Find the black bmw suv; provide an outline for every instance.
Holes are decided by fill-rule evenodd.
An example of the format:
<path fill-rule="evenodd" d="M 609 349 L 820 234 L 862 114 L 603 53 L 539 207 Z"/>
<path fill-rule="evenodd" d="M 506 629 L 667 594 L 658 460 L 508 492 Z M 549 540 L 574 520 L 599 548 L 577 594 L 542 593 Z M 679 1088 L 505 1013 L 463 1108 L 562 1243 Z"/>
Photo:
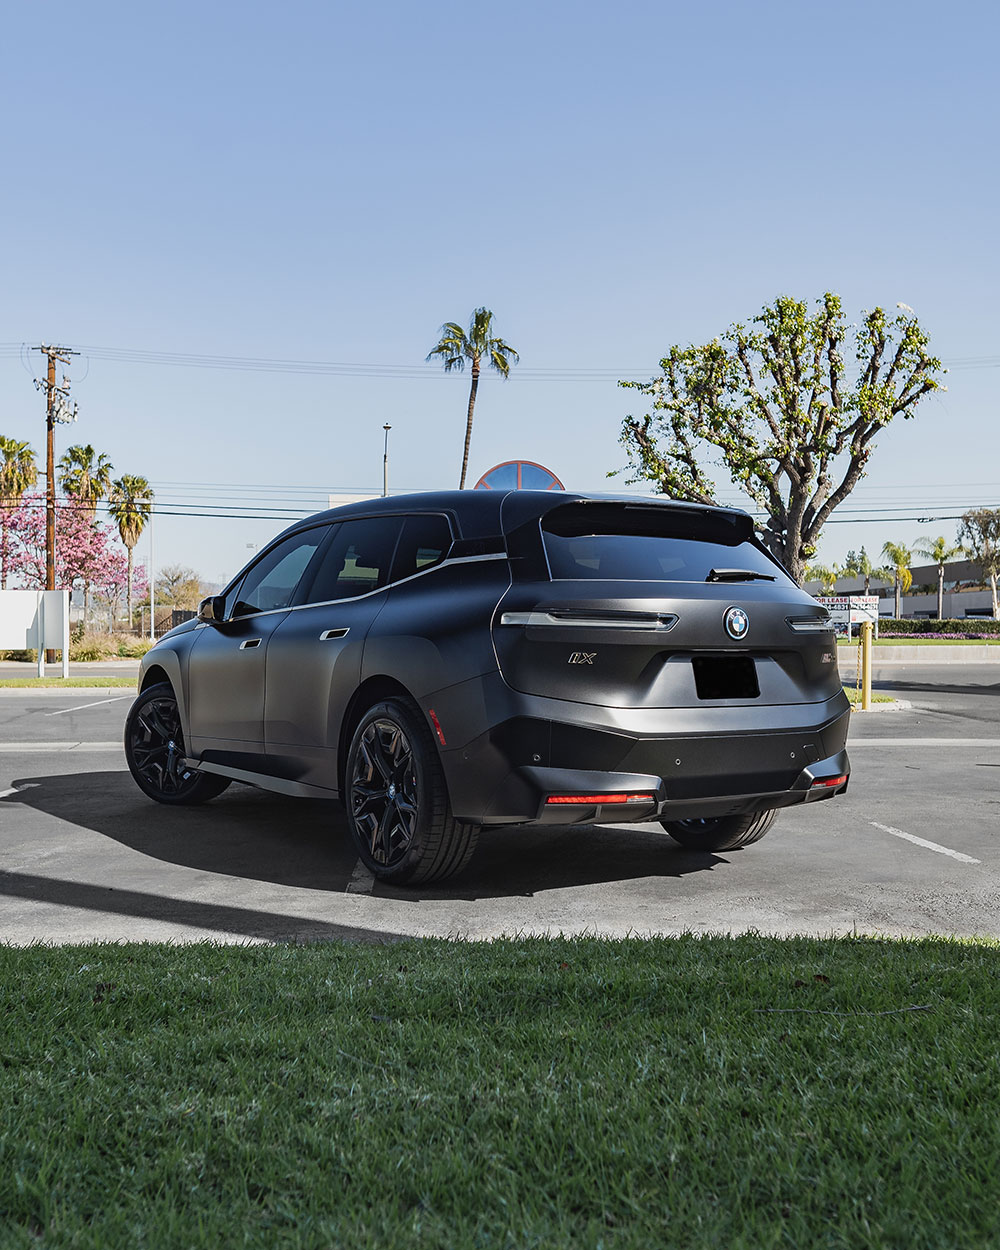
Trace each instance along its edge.
<path fill-rule="evenodd" d="M 412 495 L 353 504 L 313 516 L 282 532 L 221 594 L 203 601 L 197 618 L 167 633 L 145 657 L 125 732 L 127 762 L 140 789 L 163 804 L 197 804 L 220 794 L 234 780 L 287 794 L 342 799 L 360 858 L 379 879 L 403 884 L 446 878 L 467 864 L 481 829 L 495 826 L 658 821 L 683 847 L 718 850 L 740 847 L 761 838 L 782 806 L 831 798 L 847 789 L 849 705 L 838 676 L 834 633 L 825 610 L 795 585 L 758 540 L 746 513 L 656 499 L 589 497 L 571 492 L 484 491 Z"/>

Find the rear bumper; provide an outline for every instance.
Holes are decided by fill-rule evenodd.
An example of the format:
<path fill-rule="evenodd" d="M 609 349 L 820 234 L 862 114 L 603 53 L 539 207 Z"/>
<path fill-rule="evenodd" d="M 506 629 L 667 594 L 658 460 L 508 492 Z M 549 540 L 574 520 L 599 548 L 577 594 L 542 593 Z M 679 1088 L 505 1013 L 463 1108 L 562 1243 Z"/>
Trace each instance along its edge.
<path fill-rule="evenodd" d="M 499 824 L 524 821 L 546 825 L 637 822 L 658 819 L 674 820 L 750 813 L 829 799 L 848 790 L 850 766 L 846 750 L 802 769 L 789 788 L 683 798 L 671 797 L 664 779 L 654 775 L 527 767 L 513 771 L 486 814 L 486 823 Z M 572 796 L 626 796 L 630 801 L 564 803 L 561 799 Z M 844 776 L 843 783 L 836 786 L 822 783 Z M 553 796 L 561 796 L 558 805 L 547 802 Z M 516 808 L 523 814 L 511 816 L 510 811 Z M 652 801 L 642 801 L 647 793 Z"/>
<path fill-rule="evenodd" d="M 851 707 L 842 692 L 820 704 L 694 709 L 700 716 L 695 724 L 690 709 L 642 709 L 634 717 L 623 711 L 522 696 L 512 699 L 508 687 L 498 691 L 485 683 L 477 692 L 478 714 L 494 726 L 460 747 L 447 746 L 441 753 L 455 816 L 479 824 L 623 822 L 737 814 L 826 799 L 844 791 L 847 786 L 813 788 L 818 779 L 850 775 L 845 747 Z M 623 794 L 654 796 L 646 803 L 547 804 L 550 796 Z M 445 726 L 460 719 L 446 697 L 459 695 L 461 687 L 435 697 L 436 714 Z"/>

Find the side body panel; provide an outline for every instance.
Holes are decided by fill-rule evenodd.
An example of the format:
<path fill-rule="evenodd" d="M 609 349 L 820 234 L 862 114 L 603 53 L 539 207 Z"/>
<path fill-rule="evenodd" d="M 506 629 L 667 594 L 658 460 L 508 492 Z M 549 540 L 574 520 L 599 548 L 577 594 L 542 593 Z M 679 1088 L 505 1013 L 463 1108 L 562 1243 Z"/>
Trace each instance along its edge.
<path fill-rule="evenodd" d="M 369 634 L 365 649 L 362 678 L 385 675 L 403 684 L 427 711 L 439 691 L 467 682 L 471 678 L 496 672 L 496 659 L 488 627 L 494 609 L 511 582 L 506 558 L 486 557 L 451 562 L 390 588 L 385 609 L 380 613 Z M 453 730 L 459 737 L 463 731 L 456 723 Z M 450 729 L 441 722 L 446 739 Z M 474 732 L 483 730 L 480 722 Z"/>

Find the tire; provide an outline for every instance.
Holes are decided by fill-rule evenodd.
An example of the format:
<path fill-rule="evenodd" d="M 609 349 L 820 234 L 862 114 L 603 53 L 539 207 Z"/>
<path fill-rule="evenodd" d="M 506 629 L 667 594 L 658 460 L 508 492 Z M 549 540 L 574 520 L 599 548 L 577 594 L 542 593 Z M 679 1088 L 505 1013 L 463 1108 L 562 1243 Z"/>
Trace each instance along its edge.
<path fill-rule="evenodd" d="M 135 782 L 148 797 L 166 805 L 189 805 L 202 803 L 219 795 L 231 784 L 230 779 L 186 768 L 180 763 L 186 754 L 176 698 L 170 683 L 160 683 L 144 690 L 133 703 L 126 720 L 124 743 L 127 762 Z"/>
<path fill-rule="evenodd" d="M 675 821 L 664 820 L 660 822 L 673 839 L 686 849 L 704 851 L 734 850 L 749 845 L 763 837 L 774 822 L 777 815 L 777 810 L 765 810 L 757 813 Z"/>
<path fill-rule="evenodd" d="M 344 798 L 350 832 L 360 858 L 377 879 L 392 884 L 415 884 L 443 880 L 461 871 L 472 857 L 480 827 L 457 821 L 451 813 L 444 774 L 431 733 L 418 706 L 406 697 L 391 697 L 372 706 L 357 724 L 347 756 Z"/>

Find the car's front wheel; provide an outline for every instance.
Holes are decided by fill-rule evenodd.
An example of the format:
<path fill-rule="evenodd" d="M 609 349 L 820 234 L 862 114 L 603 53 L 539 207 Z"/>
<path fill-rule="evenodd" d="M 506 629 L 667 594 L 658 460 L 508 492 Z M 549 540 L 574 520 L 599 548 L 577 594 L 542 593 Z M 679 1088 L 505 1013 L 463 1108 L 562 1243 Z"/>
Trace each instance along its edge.
<path fill-rule="evenodd" d="M 674 821 L 666 820 L 660 822 L 674 840 L 687 849 L 705 851 L 734 850 L 750 844 L 762 838 L 773 823 L 777 815 L 776 810 L 767 810 L 746 815 L 735 815 Z"/>
<path fill-rule="evenodd" d="M 126 721 L 124 745 L 127 763 L 135 781 L 145 794 L 159 802 L 169 805 L 199 804 L 217 796 L 231 784 L 229 779 L 192 770 L 184 762 L 186 754 L 178 706 L 172 687 L 167 682 L 145 688 L 132 705 Z"/>
<path fill-rule="evenodd" d="M 464 868 L 474 851 L 479 827 L 455 820 L 451 812 L 443 770 L 429 729 L 416 703 L 401 697 L 392 697 L 371 707 L 355 728 L 347 758 L 344 797 L 350 831 L 361 860 L 378 879 L 395 884 L 428 882 L 448 878 Z"/>

